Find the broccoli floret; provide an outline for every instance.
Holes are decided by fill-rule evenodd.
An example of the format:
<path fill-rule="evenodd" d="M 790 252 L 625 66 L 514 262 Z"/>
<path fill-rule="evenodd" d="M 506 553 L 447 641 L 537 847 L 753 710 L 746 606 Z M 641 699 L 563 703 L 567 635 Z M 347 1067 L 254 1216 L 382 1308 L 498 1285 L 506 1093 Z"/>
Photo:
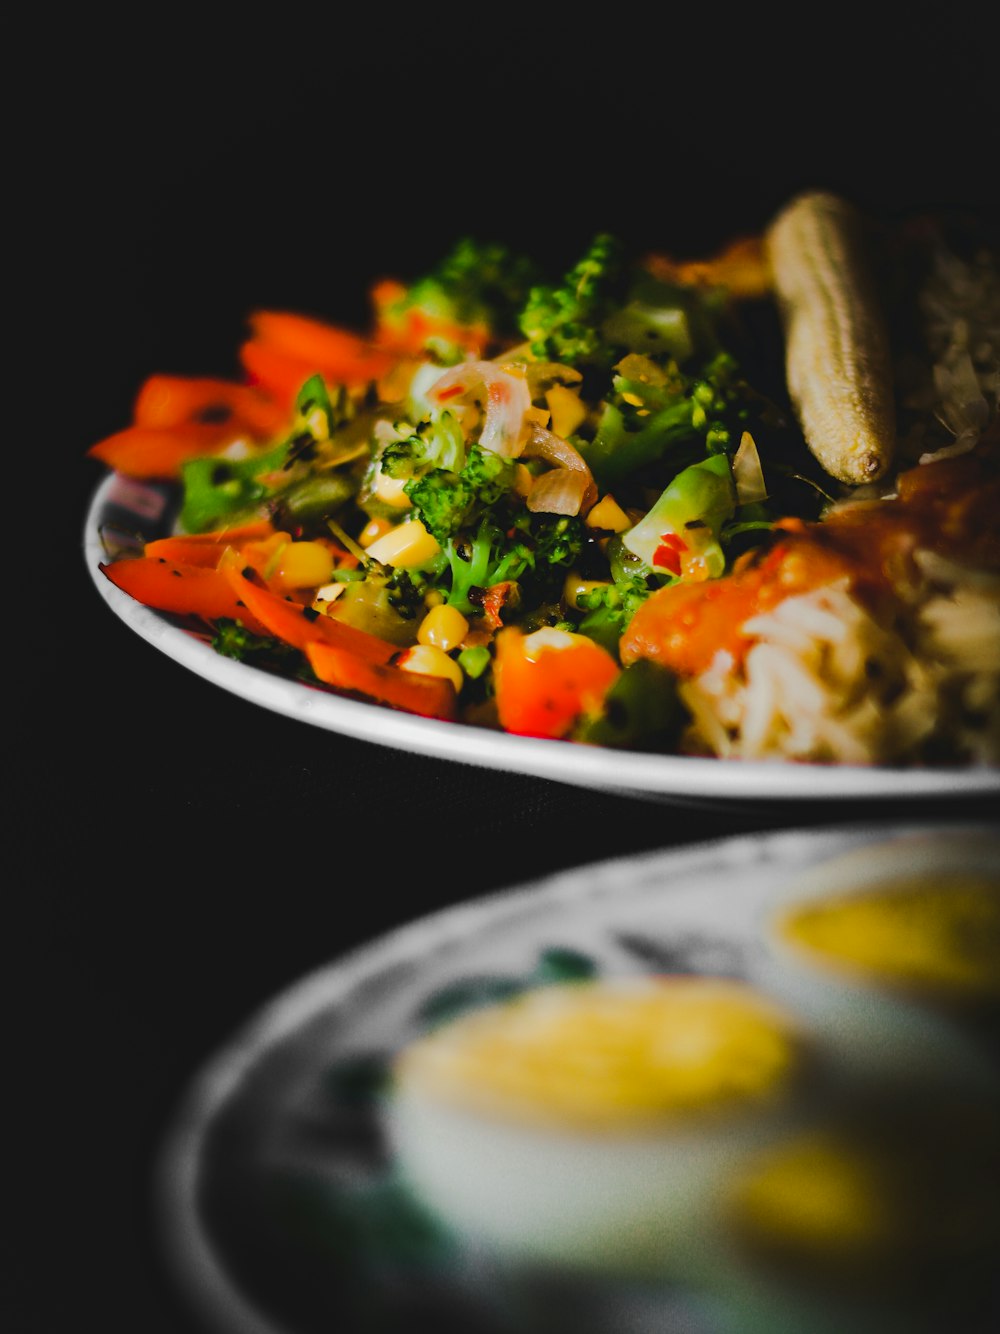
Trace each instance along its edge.
<path fill-rule="evenodd" d="M 491 582 L 510 580 L 531 583 L 533 593 L 543 597 L 557 589 L 569 568 L 573 565 L 583 545 L 584 535 L 579 517 L 530 512 L 525 508 L 513 515 L 504 535 L 504 548 L 493 568 Z"/>
<path fill-rule="evenodd" d="M 558 593 L 567 571 L 573 564 L 583 545 L 584 537 L 581 520 L 576 516 L 534 514 L 524 509 L 514 513 L 501 527 L 494 512 L 485 511 L 472 536 L 450 538 L 443 546 L 449 563 L 451 584 L 447 602 L 465 612 L 474 611 L 479 603 L 474 592 L 506 581 L 530 586 L 533 602 Z"/>
<path fill-rule="evenodd" d="M 483 515 L 473 535 L 468 539 L 449 538 L 442 544 L 448 561 L 450 576 L 450 586 L 447 602 L 464 613 L 471 613 L 478 610 L 477 603 L 469 596 L 475 589 L 484 589 L 496 581 L 493 574 L 497 563 L 497 553 L 503 550 L 504 533 L 488 513 Z"/>
<path fill-rule="evenodd" d="M 520 328 L 536 359 L 572 365 L 609 366 L 614 359 L 614 349 L 603 336 L 600 326 L 622 298 L 621 285 L 624 274 L 624 250 L 620 240 L 608 233 L 598 233 L 578 263 L 555 285 L 537 285 L 532 288 L 520 316 Z"/>
<path fill-rule="evenodd" d="M 766 405 L 748 386 L 734 357 L 728 352 L 717 353 L 694 374 L 684 375 L 675 369 L 659 383 L 648 382 L 639 386 L 625 374 L 616 376 L 593 438 L 580 444 L 580 449 L 600 487 L 606 488 L 669 456 L 674 471 L 707 455 L 736 452 L 744 429 L 757 430 Z M 620 365 L 626 366 L 632 359 L 627 357 Z"/>
<path fill-rule="evenodd" d="M 422 597 L 428 587 L 421 572 L 411 571 L 403 567 L 393 567 L 368 557 L 357 570 L 335 572 L 334 579 L 344 586 L 336 602 L 334 618 L 401 647 L 409 647 L 414 641 L 416 625 L 426 611 Z"/>
<path fill-rule="evenodd" d="M 584 613 L 576 628 L 579 632 L 593 639 L 617 657 L 620 640 L 636 611 L 651 595 L 653 588 L 642 573 L 633 575 L 621 571 L 610 583 L 598 585 L 576 595 L 577 607 Z"/>
<path fill-rule="evenodd" d="M 450 303 L 458 318 L 468 323 L 479 321 L 485 322 L 500 336 L 513 335 L 517 330 L 516 318 L 539 274 L 535 261 L 526 256 L 514 253 L 508 246 L 466 237 L 460 240 L 427 282 L 435 287 Z"/>
<path fill-rule="evenodd" d="M 416 575 L 404 567 L 388 567 L 381 566 L 379 571 L 384 571 L 384 588 L 387 603 L 405 620 L 413 620 L 425 614 L 426 608 L 423 603 L 423 584 Z M 373 577 L 370 569 L 366 577 L 370 584 Z"/>
<path fill-rule="evenodd" d="M 555 569 L 561 577 L 575 562 L 584 544 L 585 535 L 582 521 L 579 517 L 544 513 L 533 513 L 525 509 L 516 516 L 513 525 L 516 548 L 525 555 L 526 567 L 538 572 Z"/>
<path fill-rule="evenodd" d="M 513 485 L 516 469 L 515 461 L 474 444 L 470 448 L 462 476 L 474 489 L 481 503 L 486 506 L 492 505 L 504 495 L 510 492 Z"/>
<path fill-rule="evenodd" d="M 534 261 L 502 244 L 484 241 L 468 236 L 461 239 L 433 270 L 408 286 L 400 297 L 387 306 L 383 316 L 389 321 L 400 320 L 413 313 L 426 317 L 428 324 L 425 345 L 441 362 L 449 363 L 461 360 L 466 351 L 448 334 L 448 323 L 487 330 L 491 341 L 508 341 L 519 334 L 517 317 L 540 273 Z"/>
<path fill-rule="evenodd" d="M 459 472 L 436 468 L 408 482 L 404 489 L 421 521 L 442 546 L 463 529 L 474 526 L 479 516 L 511 491 L 515 474 L 515 463 L 491 451 L 472 445 L 464 465 Z"/>
<path fill-rule="evenodd" d="M 396 479 L 410 479 L 434 469 L 441 469 L 453 474 L 461 472 L 466 461 L 466 451 L 461 425 L 453 413 L 446 409 L 431 416 L 419 424 L 415 432 L 404 438 L 388 442 L 382 451 L 379 462 L 383 474 Z"/>
<path fill-rule="evenodd" d="M 261 669 L 284 675 L 290 674 L 314 680 L 311 670 L 300 651 L 288 644 L 269 636 L 262 636 L 249 631 L 238 621 L 220 617 L 215 623 L 215 633 L 210 644 L 217 653 L 235 660 L 249 663 Z"/>

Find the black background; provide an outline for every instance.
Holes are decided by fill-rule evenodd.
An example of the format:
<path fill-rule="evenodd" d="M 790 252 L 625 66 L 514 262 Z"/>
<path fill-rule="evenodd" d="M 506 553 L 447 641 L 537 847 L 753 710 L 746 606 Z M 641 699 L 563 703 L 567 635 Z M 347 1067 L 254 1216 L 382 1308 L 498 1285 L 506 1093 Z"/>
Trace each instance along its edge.
<path fill-rule="evenodd" d="M 796 823 L 861 818 L 860 810 L 704 811 L 594 793 L 369 747 L 262 711 L 188 674 L 119 624 L 92 587 L 80 551 L 87 502 L 104 471 L 84 456 L 89 445 L 127 424 L 136 388 L 153 371 L 231 375 L 247 311 L 270 304 L 360 322 L 375 277 L 417 275 L 465 232 L 512 241 L 547 261 L 569 261 L 600 226 L 681 256 L 707 253 L 733 234 L 759 228 L 794 189 L 827 185 L 886 217 L 937 207 L 997 215 L 996 44 L 978 6 L 908 6 L 903 29 L 882 34 L 844 8 L 705 7 L 683 20 L 674 9 L 453 9 L 316 18 L 307 11 L 244 12 L 227 27 L 170 10 L 103 24 L 84 10 L 9 48 L 17 97 L 8 125 L 8 426 L 7 670 L 8 774 L 5 1090 L 5 1215 L 13 1245 L 5 1262 L 3 1326 L 10 1331 L 55 1331 L 95 1322 L 105 1333 L 183 1334 L 200 1328 L 161 1275 L 148 1236 L 148 1164 L 176 1098 L 197 1066 L 263 1002 L 307 970 L 435 908 L 603 857 Z"/>

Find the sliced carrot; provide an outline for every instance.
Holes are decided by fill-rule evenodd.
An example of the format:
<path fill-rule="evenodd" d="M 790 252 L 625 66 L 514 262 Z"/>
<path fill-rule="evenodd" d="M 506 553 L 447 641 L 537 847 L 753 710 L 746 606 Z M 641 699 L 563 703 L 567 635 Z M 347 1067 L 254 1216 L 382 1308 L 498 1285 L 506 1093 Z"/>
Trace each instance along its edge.
<path fill-rule="evenodd" d="M 601 646 L 581 635 L 565 634 L 565 645 L 537 648 L 538 643 L 515 627 L 499 630 L 495 640 L 494 682 L 498 719 L 504 730 L 520 735 L 557 739 L 568 736 L 577 720 L 596 711 L 621 670 L 614 658 Z"/>
<path fill-rule="evenodd" d="M 271 344 L 291 355 L 306 359 L 333 360 L 354 352 L 362 341 L 357 334 L 311 316 L 287 310 L 257 309 L 248 316 L 248 324 L 253 336 Z"/>
<path fill-rule="evenodd" d="M 324 614 L 312 614 L 300 603 L 294 602 L 254 583 L 243 574 L 238 553 L 229 547 L 221 560 L 219 569 L 234 594 L 264 624 L 271 635 L 303 651 L 311 644 L 318 642 L 345 650 L 362 660 L 372 663 L 386 663 L 397 650 L 396 646 Z"/>
<path fill-rule="evenodd" d="M 239 350 L 240 360 L 251 381 L 286 406 L 292 405 L 301 386 L 314 374 L 321 374 L 330 385 L 343 384 L 350 388 L 359 388 L 384 376 L 394 364 L 398 354 L 389 349 L 378 347 L 356 334 L 307 316 L 285 311 L 256 311 L 248 318 L 251 334 Z"/>
<path fill-rule="evenodd" d="M 219 378 L 154 374 L 147 378 L 138 394 L 133 407 L 133 425 L 147 427 L 172 427 L 188 423 L 214 424 L 237 423 L 247 428 L 257 440 L 270 439 L 287 427 L 289 419 L 286 407 L 256 387 Z"/>
<path fill-rule="evenodd" d="M 153 540 L 144 545 L 144 555 L 173 560 L 192 565 L 216 566 L 226 545 L 240 547 L 243 543 L 267 538 L 275 532 L 273 524 L 269 519 L 264 518 L 229 528 L 198 534 L 181 534 Z"/>
<path fill-rule="evenodd" d="M 130 426 L 99 441 L 87 451 L 88 456 L 96 459 L 123 475 L 140 480 L 179 478 L 182 465 L 190 459 L 220 453 L 228 445 L 245 434 L 245 429 L 229 423 L 214 424 L 188 423 L 171 427 Z"/>
<path fill-rule="evenodd" d="M 396 360 L 387 354 L 346 356 L 333 363 L 293 355 L 262 340 L 250 339 L 242 344 L 239 350 L 240 361 L 251 380 L 289 408 L 293 407 L 301 386 L 315 374 L 320 374 L 329 386 L 344 385 L 349 388 L 360 388 L 383 377 Z"/>
<path fill-rule="evenodd" d="M 103 574 L 118 587 L 144 605 L 160 611 L 200 617 L 208 621 L 223 617 L 237 620 L 253 633 L 267 635 L 271 633 L 244 603 L 229 581 L 216 569 L 148 556 L 125 558 L 99 566 Z"/>
<path fill-rule="evenodd" d="M 361 694 L 379 703 L 422 716 L 454 721 L 457 713 L 457 697 L 451 682 L 442 677 L 408 671 L 390 664 L 365 661 L 349 651 L 327 643 L 313 642 L 306 645 L 305 651 L 314 672 L 321 681 L 336 688 Z"/>
<path fill-rule="evenodd" d="M 239 349 L 239 359 L 251 381 L 283 404 L 287 411 L 293 411 L 300 388 L 315 374 L 320 373 L 318 366 L 311 361 L 291 356 L 259 340 L 252 339 L 243 343 Z"/>

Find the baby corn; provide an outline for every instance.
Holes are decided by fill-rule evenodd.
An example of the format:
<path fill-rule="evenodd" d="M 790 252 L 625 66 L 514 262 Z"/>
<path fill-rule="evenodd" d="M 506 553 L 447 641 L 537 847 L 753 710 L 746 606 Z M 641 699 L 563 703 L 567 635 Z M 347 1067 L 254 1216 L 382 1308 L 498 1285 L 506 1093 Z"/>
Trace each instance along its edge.
<path fill-rule="evenodd" d="M 766 250 L 785 337 L 785 365 L 788 390 L 808 446 L 827 473 L 850 486 L 873 481 L 884 475 L 892 460 L 895 440 L 895 412 L 891 354 L 886 323 L 877 297 L 865 249 L 860 216 L 848 201 L 827 192 L 807 192 L 792 200 L 772 222 L 765 235 Z"/>

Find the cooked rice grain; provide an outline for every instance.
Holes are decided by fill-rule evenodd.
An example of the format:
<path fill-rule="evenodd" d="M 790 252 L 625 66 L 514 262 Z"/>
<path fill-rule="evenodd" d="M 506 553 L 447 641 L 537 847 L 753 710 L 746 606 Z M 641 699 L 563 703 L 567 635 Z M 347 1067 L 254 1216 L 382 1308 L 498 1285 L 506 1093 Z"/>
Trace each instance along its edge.
<path fill-rule="evenodd" d="M 685 745 L 689 752 L 748 759 L 778 759 L 858 764 L 995 763 L 1000 759 L 1000 581 L 929 556 L 918 563 L 925 578 L 911 601 L 901 602 L 896 624 L 881 625 L 851 594 L 843 581 L 782 601 L 775 608 L 744 623 L 743 629 L 755 641 L 739 667 L 728 654 L 719 654 L 706 672 L 682 684 L 679 691 L 691 717 Z"/>

